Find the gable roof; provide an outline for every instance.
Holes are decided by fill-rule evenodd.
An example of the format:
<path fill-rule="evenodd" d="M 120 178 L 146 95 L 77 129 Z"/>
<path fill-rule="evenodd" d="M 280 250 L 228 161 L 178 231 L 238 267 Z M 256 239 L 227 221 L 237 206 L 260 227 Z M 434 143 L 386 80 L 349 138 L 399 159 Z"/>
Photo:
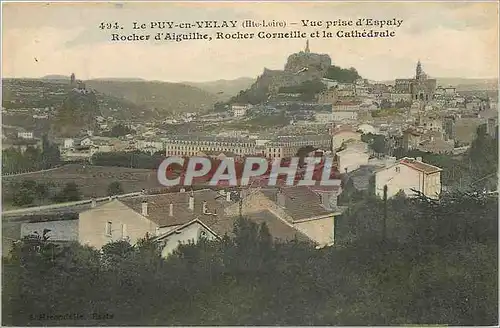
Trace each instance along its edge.
<path fill-rule="evenodd" d="M 285 187 L 280 189 L 281 191 L 277 189 L 271 189 L 263 190 L 262 193 L 269 199 L 279 205 L 278 200 L 278 193 L 281 192 L 284 197 L 284 205 L 283 209 L 287 215 L 288 215 L 292 218 L 293 222 L 312 218 L 333 213 L 333 211 L 327 210 L 322 206 L 319 194 L 313 191 L 307 186 L 295 186 L 291 187 Z"/>
<path fill-rule="evenodd" d="M 312 240 L 303 233 L 287 224 L 267 210 L 263 210 L 255 213 L 251 213 L 246 216 L 248 219 L 259 225 L 265 223 L 271 235 L 275 240 L 282 241 L 288 241 L 295 240 L 307 242 L 312 242 Z"/>
<path fill-rule="evenodd" d="M 404 158 L 400 160 L 400 164 L 402 164 L 415 170 L 429 174 L 438 172 L 442 171 L 442 169 L 438 167 L 410 158 Z"/>
<path fill-rule="evenodd" d="M 259 225 L 265 223 L 271 236 L 277 241 L 287 241 L 296 240 L 306 242 L 313 242 L 311 239 L 301 232 L 295 229 L 278 218 L 270 212 L 266 210 L 265 210 L 245 215 L 247 219 Z M 215 237 L 220 238 L 226 235 L 231 236 L 233 235 L 234 225 L 238 218 L 238 217 L 201 217 L 192 220 L 185 224 L 179 227 L 169 231 L 155 238 L 155 240 L 160 240 L 178 232 L 191 225 L 197 223 L 199 224 L 212 233 Z"/>
<path fill-rule="evenodd" d="M 171 230 L 158 236 L 153 239 L 156 241 L 161 240 L 184 229 L 185 228 L 195 223 L 197 223 L 204 227 L 206 229 L 210 231 L 214 236 L 219 237 L 220 237 L 220 235 L 214 231 L 201 220 L 197 218 L 186 223 L 181 226 Z"/>
<path fill-rule="evenodd" d="M 197 218 L 211 217 L 214 215 L 209 215 L 203 214 L 203 202 L 206 201 L 209 212 L 222 213 L 223 206 L 231 203 L 225 201 L 225 197 L 210 189 L 192 191 L 194 198 L 194 210 L 189 210 L 189 199 L 191 192 L 181 192 L 142 196 L 120 200 L 124 204 L 136 212 L 142 214 L 142 204 L 145 200 L 148 205 L 148 213 L 147 218 L 162 227 L 172 226 L 185 224 Z M 173 204 L 173 215 L 169 216 L 170 204 Z"/>

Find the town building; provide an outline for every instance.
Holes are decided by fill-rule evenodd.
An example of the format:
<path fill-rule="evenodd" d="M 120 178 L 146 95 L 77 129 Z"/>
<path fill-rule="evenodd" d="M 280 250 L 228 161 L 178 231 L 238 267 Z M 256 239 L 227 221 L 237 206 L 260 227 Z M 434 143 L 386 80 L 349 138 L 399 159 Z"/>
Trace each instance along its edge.
<path fill-rule="evenodd" d="M 334 160 L 337 164 L 337 168 L 339 172 L 343 173 L 347 173 L 355 170 L 359 168 L 360 166 L 368 164 L 369 154 L 365 152 L 362 152 L 357 149 L 350 149 L 348 148 L 343 150 L 336 153 Z"/>
<path fill-rule="evenodd" d="M 342 208 L 336 204 L 340 190 L 340 179 L 337 185 L 329 187 L 320 186 L 273 188 L 265 189 L 255 188 L 240 192 L 231 189 L 216 191 L 207 189 L 154 195 L 138 194 L 116 198 L 92 200 L 68 204 L 64 207 L 59 204 L 47 210 L 43 208 L 23 209 L 22 213 L 5 215 L 10 219 L 21 224 L 16 235 L 14 229 L 8 232 L 10 242 L 26 237 L 45 234 L 51 242 L 58 243 L 76 242 L 99 249 L 110 242 L 127 241 L 133 245 L 145 237 L 153 237 L 162 249 L 162 256 L 167 257 L 181 244 L 196 242 L 203 238 L 210 239 L 218 239 L 233 234 L 235 221 L 242 216 L 258 224 L 266 223 L 272 237 L 277 241 L 298 240 L 308 242 L 319 247 L 333 245 L 335 238 L 335 217 L 341 214 Z"/>
<path fill-rule="evenodd" d="M 299 149 L 306 146 L 312 146 L 318 148 L 331 150 L 331 137 L 326 134 L 316 134 L 314 135 L 284 136 L 277 136 L 267 140 L 262 139 L 236 138 L 225 138 L 206 136 L 179 136 L 167 138 L 165 142 L 167 156 L 197 156 L 201 153 L 211 152 L 222 153 L 230 152 L 242 157 L 260 155 L 271 159 L 295 156 Z"/>
<path fill-rule="evenodd" d="M 241 206 L 241 215 L 246 216 L 265 211 L 269 212 L 276 218 L 288 226 L 296 230 L 304 235 L 319 246 L 326 246 L 335 244 L 335 218 L 341 214 L 343 210 L 336 202 L 341 191 L 340 186 L 340 180 L 338 180 L 339 185 L 328 188 L 309 186 L 300 186 L 279 188 L 259 189 L 252 192 L 247 196 L 243 198 Z M 234 204 L 224 209 L 227 216 L 238 216 L 240 213 L 240 204 Z"/>
<path fill-rule="evenodd" d="M 234 117 L 242 117 L 246 115 L 247 111 L 250 107 L 250 105 L 246 104 L 234 104 L 230 106 Z"/>
<path fill-rule="evenodd" d="M 337 149 L 341 148 L 345 141 L 354 140 L 360 141 L 361 139 L 361 133 L 356 131 L 355 129 L 349 126 L 333 126 L 332 129 L 331 133 L 332 137 L 332 146 L 333 150 L 337 150 Z"/>
<path fill-rule="evenodd" d="M 334 118 L 334 115 L 330 112 L 318 112 L 314 114 L 315 120 L 320 123 L 329 123 L 333 122 Z"/>
<path fill-rule="evenodd" d="M 33 132 L 25 131 L 20 131 L 17 133 L 17 137 L 21 139 L 34 139 L 34 137 Z"/>
<path fill-rule="evenodd" d="M 359 101 L 336 101 L 332 106 L 332 110 L 333 112 L 342 111 L 359 111 L 360 109 L 361 102 Z"/>
<path fill-rule="evenodd" d="M 333 87 L 321 92 L 318 96 L 318 100 L 316 101 L 320 104 L 334 104 L 338 99 L 337 91 L 335 87 Z"/>
<path fill-rule="evenodd" d="M 407 151 L 418 148 L 423 139 L 422 136 L 422 132 L 410 128 L 410 129 L 405 130 L 403 133 L 403 137 L 402 146 L 405 151 Z"/>
<path fill-rule="evenodd" d="M 357 121 L 359 112 L 358 111 L 350 110 L 337 110 L 339 111 L 334 111 L 332 114 L 332 121 L 335 122 L 339 123 L 346 122 L 350 122 Z"/>
<path fill-rule="evenodd" d="M 441 168 L 428 164 L 423 162 L 421 158 L 408 158 L 406 157 L 393 164 L 378 170 L 375 174 L 375 192 L 378 197 L 383 197 L 384 186 L 387 186 L 387 194 L 388 198 L 393 197 L 401 191 L 408 197 L 412 197 L 420 193 L 430 198 L 438 198 L 441 192 Z"/>
<path fill-rule="evenodd" d="M 416 68 L 416 73 L 414 78 L 410 79 L 395 79 L 395 90 L 397 93 L 410 94 L 413 100 L 427 101 L 431 101 L 433 99 L 436 89 L 437 83 L 435 79 L 429 79 L 427 75 L 424 72 L 420 61 L 418 61 Z"/>

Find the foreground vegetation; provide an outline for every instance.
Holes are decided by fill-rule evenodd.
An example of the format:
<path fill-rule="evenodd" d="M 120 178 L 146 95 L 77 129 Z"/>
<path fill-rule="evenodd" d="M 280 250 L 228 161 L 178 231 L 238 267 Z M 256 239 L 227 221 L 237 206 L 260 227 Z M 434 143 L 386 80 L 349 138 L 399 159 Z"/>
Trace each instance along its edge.
<path fill-rule="evenodd" d="M 97 250 L 77 245 L 56 246 L 44 239 L 26 240 L 17 244 L 9 258 L 4 258 L 3 275 L 3 325 L 313 325 L 398 325 L 409 324 L 494 325 L 498 323 L 498 250 L 497 198 L 478 194 L 448 194 L 439 202 L 423 198 L 414 200 L 398 197 L 388 202 L 386 216 L 383 202 L 373 198 L 361 198 L 336 224 L 337 246 L 317 250 L 309 245 L 296 242 L 282 243 L 272 241 L 265 225 L 257 226 L 241 218 L 235 226 L 234 236 L 218 241 L 203 241 L 196 245 L 184 245 L 173 255 L 166 260 L 160 258 L 158 249 L 149 238 L 134 246 L 121 242 L 106 245 L 101 255 Z M 80 315 L 79 319 L 40 320 L 42 316 L 71 314 Z"/>

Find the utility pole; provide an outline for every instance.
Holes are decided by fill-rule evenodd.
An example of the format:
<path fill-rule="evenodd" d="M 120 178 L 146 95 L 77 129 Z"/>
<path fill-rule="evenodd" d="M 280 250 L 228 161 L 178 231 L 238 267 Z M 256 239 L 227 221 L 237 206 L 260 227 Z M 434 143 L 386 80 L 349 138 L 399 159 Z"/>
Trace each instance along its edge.
<path fill-rule="evenodd" d="M 383 220 L 382 235 L 382 239 L 384 243 L 386 239 L 386 230 L 387 212 L 387 195 L 388 189 L 387 185 L 384 185 L 383 192 Z"/>
<path fill-rule="evenodd" d="M 240 187 L 239 194 L 239 215 L 240 219 L 243 217 L 242 214 L 243 196 L 243 191 Z"/>

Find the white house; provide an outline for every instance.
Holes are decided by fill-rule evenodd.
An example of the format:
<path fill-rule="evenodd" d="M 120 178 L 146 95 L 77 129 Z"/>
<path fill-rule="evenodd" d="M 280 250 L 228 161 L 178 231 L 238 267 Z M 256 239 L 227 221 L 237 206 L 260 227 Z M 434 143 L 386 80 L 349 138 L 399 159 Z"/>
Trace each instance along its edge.
<path fill-rule="evenodd" d="M 337 162 L 338 164 L 338 168 L 339 172 L 344 173 L 350 172 L 355 170 L 359 168 L 360 166 L 368 164 L 369 154 L 359 151 L 355 149 L 346 149 L 336 153 Z"/>
<path fill-rule="evenodd" d="M 332 148 L 336 150 L 336 149 L 340 148 L 345 141 L 352 140 L 361 140 L 361 133 L 351 130 L 353 129 L 347 128 L 338 128 L 333 131 L 332 136 Z"/>
<path fill-rule="evenodd" d="M 357 120 L 358 116 L 358 111 L 350 110 L 337 110 L 339 111 L 334 111 L 332 114 L 332 121 L 334 122 L 353 121 Z"/>
<path fill-rule="evenodd" d="M 319 113 L 315 113 L 315 119 L 317 122 L 324 123 L 329 123 L 333 122 L 333 114 L 329 112 L 317 112 Z"/>
<path fill-rule="evenodd" d="M 146 140 L 137 140 L 136 145 L 137 149 L 141 150 L 142 151 L 153 153 L 163 151 L 165 150 L 165 145 L 162 141 Z"/>
<path fill-rule="evenodd" d="M 249 109 L 249 105 L 243 104 L 233 104 L 231 107 L 232 112 L 235 117 L 241 117 L 245 116 L 248 109 Z"/>
<path fill-rule="evenodd" d="M 362 132 L 364 134 L 369 134 L 367 133 L 376 134 L 378 133 L 378 129 L 377 129 L 373 126 L 369 124 L 362 124 L 358 126 L 358 130 Z"/>
<path fill-rule="evenodd" d="M 221 238 L 217 233 L 212 230 L 209 226 L 199 219 L 195 219 L 181 226 L 167 232 L 157 237 L 156 240 L 160 245 L 162 250 L 160 255 L 164 258 L 166 258 L 174 252 L 178 248 L 180 244 L 192 243 L 194 244 L 198 243 L 201 239 L 212 240 Z"/>
<path fill-rule="evenodd" d="M 90 146 L 94 145 L 94 143 L 91 137 L 86 137 L 80 141 L 80 145 L 83 146 Z"/>
<path fill-rule="evenodd" d="M 73 147 L 74 147 L 75 143 L 75 140 L 71 138 L 65 138 L 63 142 L 63 148 L 65 149 L 69 149 Z"/>
<path fill-rule="evenodd" d="M 404 192 L 407 197 L 416 196 L 415 190 L 422 193 L 426 196 L 432 198 L 437 198 L 441 192 L 441 168 L 422 162 L 422 158 L 403 158 L 395 163 L 387 166 L 379 170 L 375 173 L 375 191 L 377 196 L 383 197 L 384 186 L 387 185 L 387 194 L 388 198 L 392 197 L 400 191 Z"/>
<path fill-rule="evenodd" d="M 34 132 L 20 131 L 19 130 L 18 135 L 17 133 L 18 138 L 27 139 L 32 139 L 34 138 L 33 133 Z"/>
<path fill-rule="evenodd" d="M 337 101 L 336 103 L 332 105 L 332 110 L 333 112 L 340 111 L 359 111 L 361 103 L 361 102 L 341 101 Z"/>

